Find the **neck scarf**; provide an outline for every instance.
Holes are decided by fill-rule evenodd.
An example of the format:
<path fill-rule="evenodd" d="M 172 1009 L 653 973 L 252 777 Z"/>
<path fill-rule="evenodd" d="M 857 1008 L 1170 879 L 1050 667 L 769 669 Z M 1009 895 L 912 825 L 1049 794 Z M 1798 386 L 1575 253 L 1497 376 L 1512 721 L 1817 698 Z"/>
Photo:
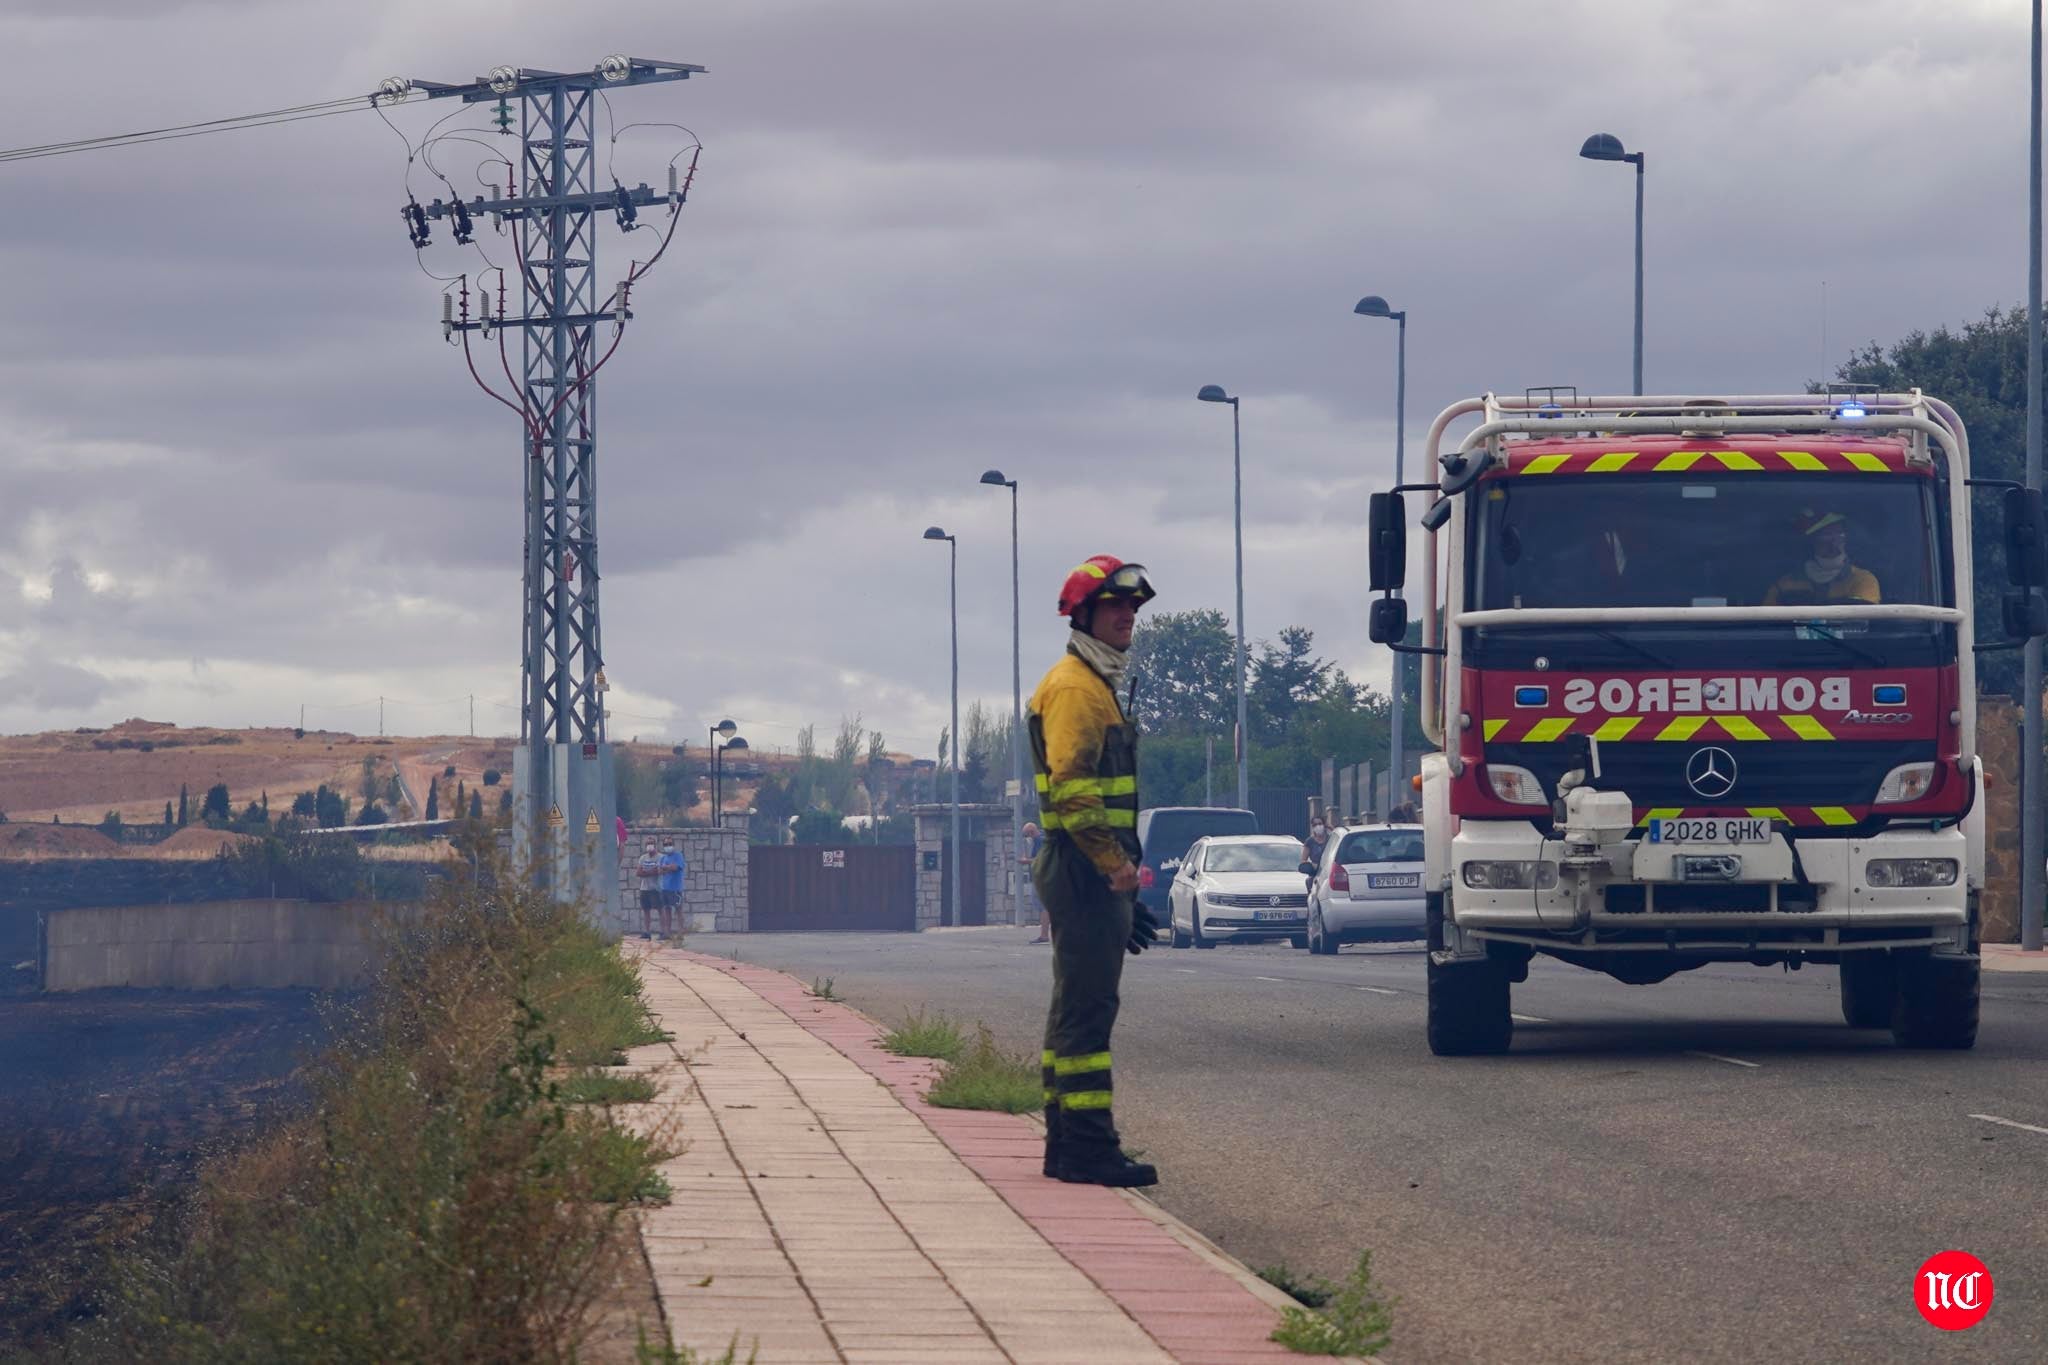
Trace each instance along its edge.
<path fill-rule="evenodd" d="M 1113 648 L 1088 633 L 1076 629 L 1070 631 L 1069 647 L 1103 676 L 1113 694 L 1119 693 L 1129 661 L 1127 653 Z"/>

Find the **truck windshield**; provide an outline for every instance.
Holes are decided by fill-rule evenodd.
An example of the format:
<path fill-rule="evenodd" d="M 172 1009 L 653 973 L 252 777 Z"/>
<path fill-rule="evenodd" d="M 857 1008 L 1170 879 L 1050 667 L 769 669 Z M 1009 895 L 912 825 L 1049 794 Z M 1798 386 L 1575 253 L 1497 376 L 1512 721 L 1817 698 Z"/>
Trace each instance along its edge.
<path fill-rule="evenodd" d="M 1468 606 L 1477 609 L 1892 604 L 1944 604 L 1949 593 L 1934 480 L 1904 474 L 1693 474 L 1516 477 L 1494 481 L 1476 491 L 1468 569 Z M 1569 637 L 1613 661 L 1695 662 L 1687 642 L 1784 643 L 1775 653 L 1889 664 L 1906 663 L 1935 647 L 1943 631 L 1925 622 L 1834 622 L 1830 624 L 1778 622 L 1704 624 L 1604 622 L 1597 626 L 1517 625 L 1477 632 L 1479 645 Z"/>

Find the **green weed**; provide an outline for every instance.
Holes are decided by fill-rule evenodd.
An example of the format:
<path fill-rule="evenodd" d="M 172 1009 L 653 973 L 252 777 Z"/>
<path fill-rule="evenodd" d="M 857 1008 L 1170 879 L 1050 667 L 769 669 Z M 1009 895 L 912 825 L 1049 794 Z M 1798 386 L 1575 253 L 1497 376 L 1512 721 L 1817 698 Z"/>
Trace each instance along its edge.
<path fill-rule="evenodd" d="M 814 978 L 811 988 L 811 992 L 815 998 L 828 1001 L 838 1001 L 843 999 L 834 992 L 834 978 L 830 977 Z"/>
<path fill-rule="evenodd" d="M 1334 1291 L 1328 1281 L 1315 1276 L 1301 1277 L 1283 1262 L 1255 1269 L 1258 1277 L 1286 1293 L 1300 1304 L 1310 1308 L 1321 1308 L 1328 1304 Z"/>
<path fill-rule="evenodd" d="M 882 1040 L 883 1049 L 900 1056 L 934 1058 L 951 1061 L 957 1059 L 967 1043 L 956 1023 L 943 1015 L 929 1015 L 920 1010 L 906 1016 L 902 1024 L 888 1033 Z"/>
<path fill-rule="evenodd" d="M 1327 1304 L 1319 1310 L 1300 1306 L 1285 1310 L 1281 1325 L 1272 1332 L 1270 1339 L 1294 1351 L 1306 1354 L 1354 1356 L 1372 1355 L 1384 1350 L 1391 1341 L 1392 1310 L 1396 1301 L 1372 1281 L 1371 1251 L 1363 1251 L 1350 1275 L 1339 1285 L 1317 1282 L 1331 1294 Z"/>
<path fill-rule="evenodd" d="M 559 1084 L 559 1096 L 564 1104 L 619 1104 L 648 1102 L 655 1098 L 658 1090 L 653 1081 L 643 1075 L 615 1075 L 603 1070 L 583 1070 L 563 1079 Z"/>
<path fill-rule="evenodd" d="M 928 1102 L 939 1107 L 990 1110 L 1014 1113 L 1032 1112 L 1043 1106 L 1043 1087 L 1040 1069 L 1033 1061 L 1006 1055 L 997 1046 L 988 1026 L 978 1023 L 975 1041 L 956 1058 L 946 1063 L 927 1095 Z"/>
<path fill-rule="evenodd" d="M 721 1356 L 714 1359 L 699 1356 L 688 1348 L 678 1347 L 665 1330 L 661 1342 L 650 1341 L 643 1325 L 639 1332 L 635 1358 L 636 1365 L 754 1365 L 758 1355 L 758 1346 L 750 1350 L 743 1364 L 737 1356 L 738 1340 L 736 1335 Z"/>

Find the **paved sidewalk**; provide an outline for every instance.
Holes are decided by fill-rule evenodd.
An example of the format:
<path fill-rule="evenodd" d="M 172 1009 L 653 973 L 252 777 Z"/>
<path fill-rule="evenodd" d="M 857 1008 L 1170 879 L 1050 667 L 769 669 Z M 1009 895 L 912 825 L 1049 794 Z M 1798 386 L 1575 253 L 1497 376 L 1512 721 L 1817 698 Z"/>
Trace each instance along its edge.
<path fill-rule="evenodd" d="M 1267 1341 L 1286 1298 L 1138 1195 L 1045 1180 L 1038 1171 L 1043 1138 L 1034 1122 L 1010 1115 L 931 1108 L 921 1100 L 937 1064 L 881 1052 L 876 1024 L 845 1006 L 818 1000 L 786 974 L 675 949 L 657 949 L 639 958 L 648 1001 L 675 1042 L 633 1050 L 632 1064 L 658 1068 L 663 1093 L 651 1111 L 678 1115 L 689 1150 L 663 1167 L 675 1199 L 645 1216 L 642 1230 L 663 1311 L 678 1344 L 715 1356 L 737 1336 L 742 1360 L 757 1341 L 761 1365 L 806 1365 L 810 1362 L 944 1363 L 1269 1365 L 1307 1360 Z"/>
<path fill-rule="evenodd" d="M 1981 944 L 1980 949 L 1983 969 L 1989 971 L 2018 972 L 2048 971 L 2048 952 L 2025 952 L 2016 944 Z"/>

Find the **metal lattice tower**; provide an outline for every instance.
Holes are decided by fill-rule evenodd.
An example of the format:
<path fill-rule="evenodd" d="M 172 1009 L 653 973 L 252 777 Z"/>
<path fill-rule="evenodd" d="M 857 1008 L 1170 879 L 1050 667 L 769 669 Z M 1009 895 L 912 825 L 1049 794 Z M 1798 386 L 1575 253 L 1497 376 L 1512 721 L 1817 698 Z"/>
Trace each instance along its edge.
<path fill-rule="evenodd" d="M 605 908 L 616 904 L 615 792 L 606 725 L 597 511 L 595 379 L 629 317 L 630 290 L 645 261 L 600 299 L 597 265 L 598 215 L 615 213 L 624 227 L 645 206 L 666 202 L 678 211 L 688 184 L 661 192 L 647 186 L 599 188 L 595 112 L 601 90 L 686 79 L 703 66 L 614 56 L 584 74 L 501 67 L 469 84 L 398 83 L 436 98 L 499 102 L 501 127 L 507 104 L 517 101 L 519 130 L 518 183 L 496 197 L 407 206 L 408 218 L 450 221 L 460 239 L 485 216 L 509 228 L 518 248 L 520 313 L 491 316 L 488 289 L 479 291 L 479 316 L 471 318 L 465 281 L 460 316 L 444 315 L 444 334 L 460 333 L 473 378 L 522 417 L 524 512 L 521 741 L 514 765 L 514 848 L 539 881 L 562 897 Z M 488 338 L 508 327 L 521 331 L 519 400 L 507 402 L 476 374 L 470 334 Z"/>

